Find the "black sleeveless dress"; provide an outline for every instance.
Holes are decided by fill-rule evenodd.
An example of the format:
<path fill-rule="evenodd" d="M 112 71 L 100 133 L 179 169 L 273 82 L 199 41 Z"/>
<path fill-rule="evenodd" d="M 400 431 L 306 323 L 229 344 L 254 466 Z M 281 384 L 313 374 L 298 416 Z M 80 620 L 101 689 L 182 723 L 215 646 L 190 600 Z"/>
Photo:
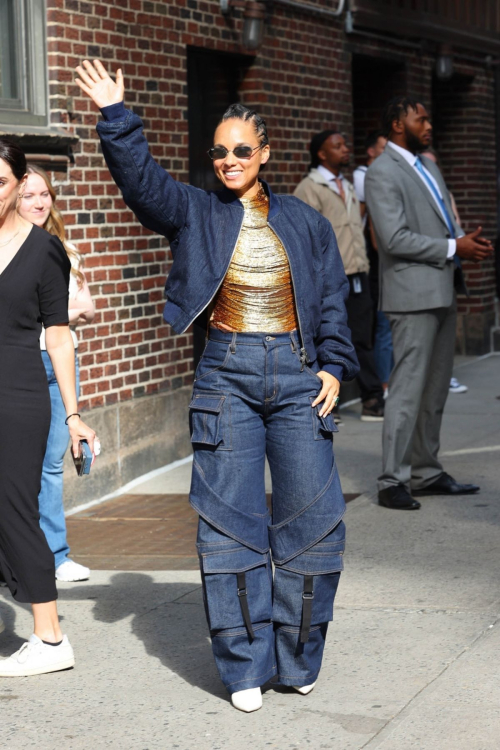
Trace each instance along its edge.
<path fill-rule="evenodd" d="M 7 584 L 14 598 L 19 602 L 42 603 L 57 599 L 54 558 L 39 524 L 38 497 L 41 481 L 42 467 L 50 424 L 50 402 L 47 379 L 41 356 L 39 342 L 42 323 L 47 327 L 68 323 L 68 290 L 70 263 L 62 243 L 55 237 L 34 225 L 25 241 L 9 264 L 0 275 L 0 576 Z"/>

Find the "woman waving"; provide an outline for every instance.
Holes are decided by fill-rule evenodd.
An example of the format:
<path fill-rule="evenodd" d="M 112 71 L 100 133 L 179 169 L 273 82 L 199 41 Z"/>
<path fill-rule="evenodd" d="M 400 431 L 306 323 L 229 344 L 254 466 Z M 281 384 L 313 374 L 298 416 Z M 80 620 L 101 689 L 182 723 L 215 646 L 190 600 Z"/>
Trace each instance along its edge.
<path fill-rule="evenodd" d="M 177 182 L 150 156 L 139 117 L 123 107 L 124 87 L 120 70 L 115 84 L 99 61 L 77 67 L 79 87 L 93 99 L 105 118 L 98 125 L 104 156 L 127 204 L 145 226 L 167 237 L 175 260 L 167 281 L 164 317 L 176 332 L 184 332 L 201 313 L 207 323 L 207 344 L 196 373 L 189 415 L 194 457 L 190 502 L 199 515 L 198 546 L 207 614 L 217 668 L 235 707 L 248 712 L 262 707 L 261 686 L 272 677 L 307 694 L 313 687 L 320 669 L 326 633 L 342 567 L 344 502 L 332 451 L 334 424 L 331 412 L 337 400 L 341 380 L 355 377 L 358 367 L 346 322 L 344 300 L 349 290 L 331 226 L 320 214 L 292 196 L 276 196 L 258 174 L 271 155 L 266 123 L 257 113 L 237 103 L 228 108 L 218 125 L 208 154 L 223 188 L 219 191 L 208 192 Z M 271 519 L 266 506 L 264 471 L 266 455 L 271 469 L 273 488 Z"/>

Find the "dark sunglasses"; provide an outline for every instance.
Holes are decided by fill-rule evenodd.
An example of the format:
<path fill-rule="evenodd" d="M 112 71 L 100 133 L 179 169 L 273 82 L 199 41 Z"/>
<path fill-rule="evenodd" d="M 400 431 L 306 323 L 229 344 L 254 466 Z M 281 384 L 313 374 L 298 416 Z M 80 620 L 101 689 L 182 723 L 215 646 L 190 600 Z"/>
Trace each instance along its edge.
<path fill-rule="evenodd" d="M 262 148 L 262 144 L 254 148 L 242 145 L 237 147 L 231 151 L 222 146 L 218 146 L 210 148 L 207 153 L 212 160 L 225 159 L 229 153 L 233 153 L 237 159 L 250 159 L 255 151 Z"/>

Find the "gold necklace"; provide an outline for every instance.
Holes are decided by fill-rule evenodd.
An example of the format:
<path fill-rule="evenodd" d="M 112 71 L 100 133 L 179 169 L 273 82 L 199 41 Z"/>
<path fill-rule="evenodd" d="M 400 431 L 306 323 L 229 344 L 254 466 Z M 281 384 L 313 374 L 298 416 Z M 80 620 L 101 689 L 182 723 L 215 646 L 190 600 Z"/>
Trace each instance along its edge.
<path fill-rule="evenodd" d="M 0 243 L 0 247 L 3 247 L 10 243 L 20 232 L 20 228 L 14 235 L 12 235 L 10 239 L 6 241 Z"/>

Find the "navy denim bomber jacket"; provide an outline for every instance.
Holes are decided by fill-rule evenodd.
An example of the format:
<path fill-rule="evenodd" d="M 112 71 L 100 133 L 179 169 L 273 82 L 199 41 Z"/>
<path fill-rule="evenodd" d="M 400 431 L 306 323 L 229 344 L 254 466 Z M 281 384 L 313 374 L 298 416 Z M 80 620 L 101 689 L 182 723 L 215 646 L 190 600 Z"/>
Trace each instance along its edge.
<path fill-rule="evenodd" d="M 103 120 L 97 126 L 106 163 L 127 204 L 144 226 L 168 238 L 174 261 L 166 283 L 164 317 L 176 333 L 184 332 L 207 307 L 216 293 L 228 269 L 243 220 L 243 206 L 234 193 L 227 189 L 208 192 L 174 180 L 150 155 L 141 119 L 121 103 L 102 108 Z M 263 181 L 270 203 L 268 223 L 282 242 L 289 259 L 302 344 L 302 362 L 312 362 L 317 359 L 320 367 L 340 380 L 350 380 L 358 374 L 359 367 L 347 323 L 345 304 L 349 287 L 331 224 L 314 209 L 292 195 L 275 195 Z"/>

